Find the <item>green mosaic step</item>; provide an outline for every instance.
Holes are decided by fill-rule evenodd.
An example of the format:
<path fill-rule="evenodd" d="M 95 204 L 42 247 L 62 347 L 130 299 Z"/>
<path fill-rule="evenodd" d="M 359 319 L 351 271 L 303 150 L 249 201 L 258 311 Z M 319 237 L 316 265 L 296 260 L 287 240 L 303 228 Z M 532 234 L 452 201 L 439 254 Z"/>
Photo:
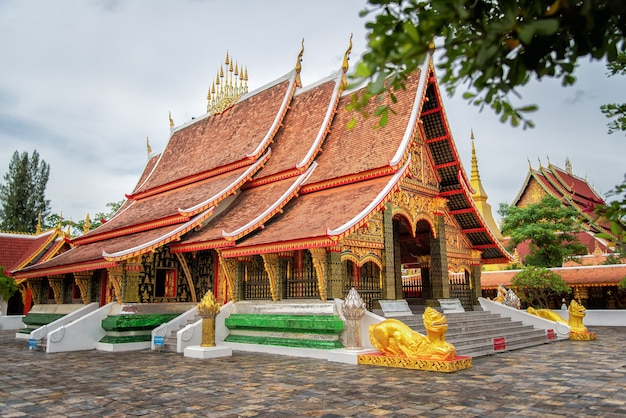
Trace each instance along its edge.
<path fill-rule="evenodd" d="M 179 314 L 149 314 L 143 315 L 140 314 L 136 315 L 121 315 L 109 316 L 102 320 L 101 325 L 105 331 L 115 331 L 119 332 L 145 330 L 151 330 L 175 318 Z"/>
<path fill-rule="evenodd" d="M 338 340 L 315 340 L 303 339 L 283 338 L 264 336 L 236 335 L 230 334 L 225 339 L 226 342 L 254 344 L 280 346 L 317 349 L 338 349 L 343 348 L 343 344 Z"/>
<path fill-rule="evenodd" d="M 28 313 L 21 321 L 30 328 L 35 328 L 52 323 L 52 322 L 65 316 L 65 314 L 41 313 Z"/>
<path fill-rule="evenodd" d="M 327 334 L 339 334 L 343 331 L 344 325 L 343 321 L 337 316 L 333 315 L 298 315 L 276 314 L 269 315 L 265 314 L 232 314 L 224 320 L 226 327 L 231 330 L 239 329 L 246 330 L 257 330 L 281 332 L 306 333 Z"/>

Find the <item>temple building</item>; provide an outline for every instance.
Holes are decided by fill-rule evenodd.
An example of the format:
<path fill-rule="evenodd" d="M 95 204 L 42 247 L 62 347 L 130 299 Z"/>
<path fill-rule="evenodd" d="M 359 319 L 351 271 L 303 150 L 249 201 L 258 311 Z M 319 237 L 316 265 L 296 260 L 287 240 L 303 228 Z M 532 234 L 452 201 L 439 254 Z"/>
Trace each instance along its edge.
<path fill-rule="evenodd" d="M 3 269 L 3 273 L 9 277 L 13 277 L 13 271 L 43 263 L 57 255 L 62 253 L 70 248 L 69 239 L 69 231 L 63 232 L 60 226 L 42 232 L 39 224 L 35 234 L 8 232 L 0 232 L 0 265 Z M 20 292 L 6 301 L 1 300 L 0 311 L 2 315 L 19 315 L 28 312 L 32 305 L 32 293 L 24 279 L 15 279 Z"/>
<path fill-rule="evenodd" d="M 626 308 L 626 293 L 618 290 L 618 282 L 626 276 L 626 264 L 607 264 L 607 259 L 619 257 L 607 240 L 596 235 L 600 233 L 613 236 L 607 223 L 596 217 L 593 210 L 596 204 L 605 202 L 587 181 L 573 174 L 571 163 L 567 158 L 564 170 L 550 163 L 545 168 L 540 162 L 539 169 L 534 169 L 531 164 L 520 190 L 511 205 L 521 207 L 539 202 L 545 196 L 550 195 L 559 199 L 563 204 L 576 210 L 583 230 L 576 234 L 580 242 L 587 247 L 587 254 L 574 257 L 564 261 L 562 266 L 550 269 L 560 275 L 573 290 L 570 295 L 555 295 L 551 303 L 555 309 L 561 305 L 563 297 L 575 299 L 587 308 Z M 511 270 L 512 263 L 506 264 L 485 266 L 482 276 L 482 289 L 485 297 L 495 297 L 498 286 L 510 287 L 513 276 L 520 270 Z M 472 142 L 472 186 L 475 191 L 473 197 L 484 219 L 493 221 L 490 206 L 478 204 L 487 198 L 480 180 L 474 146 Z M 521 243 L 513 251 L 518 266 L 529 252 L 529 243 Z M 500 241 L 506 246 L 509 238 L 500 236 Z"/>
<path fill-rule="evenodd" d="M 162 152 L 152 156 L 120 210 L 107 222 L 96 229 L 71 240 L 72 249 L 37 265 L 18 265 L 13 277 L 26 282 L 36 304 L 77 301 L 67 295 L 76 286 L 80 291 L 80 303 L 197 303 L 209 289 L 220 302 L 235 301 L 329 300 L 344 297 L 354 287 L 371 309 L 378 300 L 405 299 L 402 270 L 419 271 L 415 304 L 438 306 L 436 300 L 456 295 L 469 310 L 481 295 L 481 273 L 483 264 L 504 263 L 512 260 L 473 200 L 470 183 L 460 161 L 445 113 L 434 69 L 430 59 L 406 79 L 406 89 L 395 91 L 396 100 L 383 99 L 395 112 L 386 126 L 379 127 L 377 118 L 366 119 L 345 108 L 356 91 L 347 91 L 348 50 L 337 72 L 304 88 L 300 75 L 303 47 L 291 71 L 255 91 L 247 92 L 247 73 L 228 58 L 209 91 L 207 113 L 177 127 L 172 123 L 169 141 Z M 367 111 L 371 115 L 381 103 L 372 101 Z M 348 127 L 356 116 L 356 125 Z"/>

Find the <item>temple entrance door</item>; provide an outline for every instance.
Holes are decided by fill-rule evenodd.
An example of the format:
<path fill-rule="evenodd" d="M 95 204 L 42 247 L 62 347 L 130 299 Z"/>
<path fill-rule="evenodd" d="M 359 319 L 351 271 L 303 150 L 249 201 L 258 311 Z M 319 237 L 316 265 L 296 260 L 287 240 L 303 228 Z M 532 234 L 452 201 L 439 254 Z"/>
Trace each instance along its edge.
<path fill-rule="evenodd" d="M 382 298 L 382 274 L 380 268 L 372 262 L 366 262 L 361 268 L 355 263 L 349 260 L 345 262 L 345 274 L 343 294 L 344 299 L 353 286 L 356 289 L 366 305 L 367 309 L 371 311 L 373 308 L 373 301 L 377 300 Z"/>
<path fill-rule="evenodd" d="M 316 276 L 311 254 L 308 250 L 299 250 L 294 252 L 294 256 L 284 260 L 282 264 L 285 277 L 284 282 L 284 294 L 286 299 L 315 299 L 319 298 L 319 292 L 317 276 Z"/>
<path fill-rule="evenodd" d="M 401 268 L 401 274 L 402 298 L 406 299 L 409 304 L 421 305 L 425 304 L 425 300 L 430 298 L 431 292 L 429 277 L 430 250 L 430 245 L 433 234 L 430 224 L 426 220 L 417 221 L 415 234 L 412 233 L 410 224 L 405 217 L 401 215 L 396 215 L 393 219 L 394 226 L 395 260 L 400 262 Z"/>
<path fill-rule="evenodd" d="M 450 293 L 450 297 L 457 300 L 458 298 L 465 310 L 473 310 L 472 301 L 472 294 L 470 284 L 470 272 L 463 270 L 457 273 L 449 272 Z"/>

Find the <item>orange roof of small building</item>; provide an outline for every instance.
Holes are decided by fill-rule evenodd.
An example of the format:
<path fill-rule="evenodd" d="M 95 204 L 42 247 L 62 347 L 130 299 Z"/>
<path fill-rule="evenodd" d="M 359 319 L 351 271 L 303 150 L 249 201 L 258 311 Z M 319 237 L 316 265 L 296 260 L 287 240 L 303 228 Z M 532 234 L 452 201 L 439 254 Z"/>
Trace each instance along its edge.
<path fill-rule="evenodd" d="M 552 268 L 550 270 L 560 275 L 565 282 L 570 286 L 616 286 L 626 275 L 626 264 L 614 264 L 616 265 L 584 266 Z M 503 270 L 499 271 L 494 271 L 482 272 L 481 277 L 481 285 L 482 289 L 495 289 L 500 285 L 507 287 L 511 286 L 513 277 L 522 270 Z"/>
<path fill-rule="evenodd" d="M 68 242 L 63 232 L 58 228 L 53 228 L 42 233 L 36 234 L 0 232 L 0 266 L 4 267 L 4 274 L 10 277 L 12 271 L 18 269 L 37 264 L 47 260 L 69 247 Z"/>

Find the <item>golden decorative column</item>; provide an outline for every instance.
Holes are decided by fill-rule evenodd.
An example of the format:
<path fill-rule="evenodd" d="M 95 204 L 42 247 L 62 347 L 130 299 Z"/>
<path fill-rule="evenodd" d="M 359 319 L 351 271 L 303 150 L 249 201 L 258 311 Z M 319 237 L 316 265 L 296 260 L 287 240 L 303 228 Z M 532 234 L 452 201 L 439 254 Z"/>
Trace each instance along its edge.
<path fill-rule="evenodd" d="M 77 286 L 78 286 L 83 304 L 89 304 L 91 300 L 91 293 L 90 289 L 91 279 L 93 275 L 93 271 L 89 270 L 90 271 L 74 272 L 74 279 Z"/>
<path fill-rule="evenodd" d="M 125 278 L 126 278 L 124 288 L 124 302 L 139 302 L 139 276 L 142 269 L 141 256 L 139 256 L 134 258 L 127 260 L 124 266 Z"/>
<path fill-rule="evenodd" d="M 52 275 L 48 276 L 48 282 L 53 291 L 55 302 L 57 304 L 62 304 L 64 300 L 63 284 L 65 276 L 63 273 L 58 275 Z"/>
<path fill-rule="evenodd" d="M 31 293 L 32 300 L 34 304 L 41 304 L 41 297 L 40 293 L 41 285 L 41 280 L 43 280 L 39 277 L 35 277 L 37 278 L 31 278 L 27 279 L 27 286 Z"/>
<path fill-rule="evenodd" d="M 319 295 L 322 301 L 327 301 L 326 286 L 326 248 L 313 248 L 309 250 L 312 256 L 312 260 L 315 271 L 317 276 Z"/>
<path fill-rule="evenodd" d="M 209 289 L 198 306 L 198 314 L 202 319 L 202 328 L 201 347 L 215 347 L 215 319 L 220 310 L 220 304 L 215 299 L 213 293 Z"/>
<path fill-rule="evenodd" d="M 219 264 L 221 268 L 220 271 L 223 271 L 224 274 L 228 283 L 228 291 L 229 297 L 232 302 L 237 302 L 236 291 L 236 279 L 237 263 L 236 259 L 230 258 L 226 259 L 221 256 L 218 251 Z"/>
<path fill-rule="evenodd" d="M 123 302 L 122 294 L 122 290 L 124 270 L 123 266 L 119 265 L 108 269 L 107 274 L 108 272 L 108 279 L 109 283 L 113 286 L 114 291 L 116 300 L 118 304 L 122 304 Z"/>
<path fill-rule="evenodd" d="M 272 299 L 275 303 L 278 300 L 277 295 L 276 280 L 277 266 L 278 258 L 277 254 L 261 254 L 264 263 L 264 267 L 268 275 Z"/>

